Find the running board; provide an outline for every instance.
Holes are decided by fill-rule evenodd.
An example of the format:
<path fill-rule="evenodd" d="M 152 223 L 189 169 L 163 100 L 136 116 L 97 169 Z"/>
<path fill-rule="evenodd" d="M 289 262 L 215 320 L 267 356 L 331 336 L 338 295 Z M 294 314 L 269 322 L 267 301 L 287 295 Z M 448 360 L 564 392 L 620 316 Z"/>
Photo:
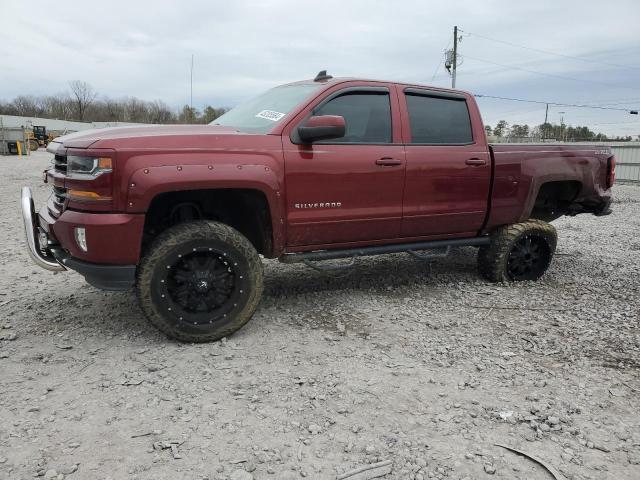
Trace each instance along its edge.
<path fill-rule="evenodd" d="M 355 259 L 356 257 L 405 252 L 414 252 L 418 250 L 466 246 L 480 246 L 487 245 L 491 242 L 489 236 L 482 236 L 478 237 L 444 240 L 439 240 L 423 242 L 374 246 L 349 249 L 326 250 L 298 253 L 286 253 L 278 259 L 284 263 L 291 263 L 316 261 L 345 258 L 351 258 Z"/>

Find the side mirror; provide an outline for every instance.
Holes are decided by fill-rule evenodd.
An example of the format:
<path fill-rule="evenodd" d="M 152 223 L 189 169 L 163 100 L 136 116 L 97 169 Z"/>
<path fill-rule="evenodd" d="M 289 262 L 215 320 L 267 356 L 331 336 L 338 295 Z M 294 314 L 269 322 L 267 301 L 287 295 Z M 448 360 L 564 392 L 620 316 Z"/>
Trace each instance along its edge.
<path fill-rule="evenodd" d="M 345 136 L 345 129 L 346 125 L 343 117 L 334 115 L 323 115 L 319 116 L 313 116 L 309 118 L 305 124 L 297 129 L 300 139 L 305 143 L 311 143 L 315 141 L 328 139 L 339 138 Z"/>

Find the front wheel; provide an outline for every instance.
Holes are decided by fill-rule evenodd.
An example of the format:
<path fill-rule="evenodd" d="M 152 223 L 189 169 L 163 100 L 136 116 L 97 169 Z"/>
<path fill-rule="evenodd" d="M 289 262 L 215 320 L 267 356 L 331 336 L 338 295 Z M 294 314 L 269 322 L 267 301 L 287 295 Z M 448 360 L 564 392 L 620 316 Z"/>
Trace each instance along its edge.
<path fill-rule="evenodd" d="M 227 225 L 212 221 L 196 221 L 177 225 L 162 233 L 154 242 L 138 268 L 136 291 L 141 308 L 152 324 L 170 337 L 186 342 L 202 342 L 213 341 L 229 335 L 249 321 L 256 309 L 261 297 L 263 286 L 263 273 L 261 261 L 253 245 L 240 233 Z"/>
<path fill-rule="evenodd" d="M 551 262 L 557 243 L 557 233 L 553 226 L 540 220 L 531 219 L 525 222 L 502 227 L 491 233 L 491 243 L 487 246 L 483 246 L 479 249 L 478 258 L 478 267 L 481 274 L 490 281 L 497 282 L 514 281 L 537 280 L 545 273 Z"/>

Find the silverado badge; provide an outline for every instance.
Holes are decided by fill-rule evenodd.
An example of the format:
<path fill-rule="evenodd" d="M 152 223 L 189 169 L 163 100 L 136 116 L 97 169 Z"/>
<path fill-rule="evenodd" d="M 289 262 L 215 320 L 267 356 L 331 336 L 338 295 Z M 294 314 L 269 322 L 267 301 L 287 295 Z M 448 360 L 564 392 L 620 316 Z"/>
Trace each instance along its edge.
<path fill-rule="evenodd" d="M 295 203 L 293 208 L 300 209 L 304 209 L 325 208 L 341 208 L 342 205 L 341 202 L 320 202 L 318 203 Z"/>

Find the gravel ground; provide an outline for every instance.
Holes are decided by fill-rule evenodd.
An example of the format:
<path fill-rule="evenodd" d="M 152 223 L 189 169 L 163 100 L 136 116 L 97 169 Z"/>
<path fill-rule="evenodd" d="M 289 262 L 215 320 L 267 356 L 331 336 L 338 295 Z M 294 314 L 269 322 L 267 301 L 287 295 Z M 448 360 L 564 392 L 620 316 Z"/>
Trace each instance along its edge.
<path fill-rule="evenodd" d="M 106 293 L 88 286 L 77 273 L 51 274 L 32 265 L 24 247 L 18 198 L 21 185 L 33 185 L 37 204 L 44 202 L 50 189 L 39 180 L 50 156 L 40 151 L 28 158 L 0 157 L 0 199 L 7 210 L 1 217 L 0 237 L 4 248 L 0 286 L 0 478 L 137 479 L 331 479 L 356 468 L 387 460 L 392 464 L 367 472 L 387 473 L 387 479 L 465 478 L 552 479 L 540 465 L 495 445 L 508 445 L 539 458 L 569 479 L 640 479 L 640 345 L 638 320 L 640 276 L 640 187 L 618 185 L 613 214 L 607 217 L 582 216 L 558 220 L 559 248 L 551 269 L 540 282 L 511 285 L 488 284 L 477 276 L 474 248 L 462 248 L 429 266 L 404 254 L 364 259 L 345 277 L 327 277 L 304 267 L 265 262 L 265 296 L 252 322 L 228 340 L 204 345 L 179 344 L 166 339 L 145 322 L 132 293 Z M 371 478 L 364 473 L 349 480 Z"/>

